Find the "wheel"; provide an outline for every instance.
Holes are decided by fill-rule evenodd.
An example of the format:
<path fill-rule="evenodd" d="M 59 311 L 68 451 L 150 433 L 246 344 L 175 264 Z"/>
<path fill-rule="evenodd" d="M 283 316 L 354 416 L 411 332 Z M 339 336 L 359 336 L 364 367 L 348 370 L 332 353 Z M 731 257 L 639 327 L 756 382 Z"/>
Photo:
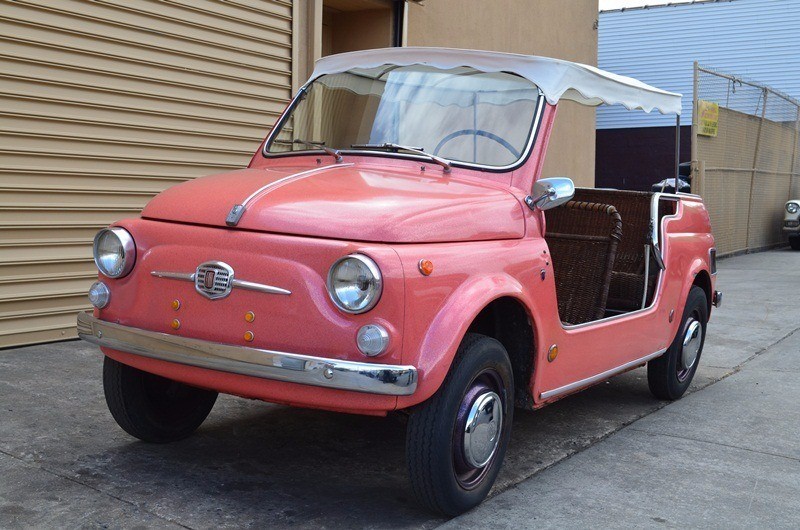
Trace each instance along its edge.
<path fill-rule="evenodd" d="M 506 350 L 498 341 L 482 335 L 468 334 L 460 346 L 451 369 L 438 392 L 412 413 L 408 421 L 406 451 L 409 474 L 413 492 L 422 505 L 445 516 L 455 516 L 479 504 L 488 494 L 499 472 L 510 437 L 514 401 L 512 368 Z"/>
<path fill-rule="evenodd" d="M 665 400 L 675 400 L 680 398 L 688 388 L 697 369 L 703 348 L 708 317 L 708 307 L 705 292 L 699 287 L 693 286 L 689 293 L 684 311 L 677 335 L 665 354 L 649 362 L 647 366 L 648 382 L 650 390 L 655 397 Z"/>
<path fill-rule="evenodd" d="M 790 246 L 793 250 L 800 250 L 800 236 L 794 236 L 789 238 L 789 242 Z"/>
<path fill-rule="evenodd" d="M 193 387 L 133 368 L 108 357 L 104 359 L 103 376 L 104 392 L 109 410 L 120 427 L 133 436 L 147 442 L 162 443 L 176 441 L 187 437 L 199 427 L 212 409 L 218 393 Z"/>

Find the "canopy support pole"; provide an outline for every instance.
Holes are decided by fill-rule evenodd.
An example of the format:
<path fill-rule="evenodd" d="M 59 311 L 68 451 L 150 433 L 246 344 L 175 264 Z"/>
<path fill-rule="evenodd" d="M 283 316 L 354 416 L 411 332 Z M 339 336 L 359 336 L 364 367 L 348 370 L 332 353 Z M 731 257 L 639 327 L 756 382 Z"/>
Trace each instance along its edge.
<path fill-rule="evenodd" d="M 675 194 L 679 193 L 680 160 L 680 113 L 676 117 L 675 147 Z"/>

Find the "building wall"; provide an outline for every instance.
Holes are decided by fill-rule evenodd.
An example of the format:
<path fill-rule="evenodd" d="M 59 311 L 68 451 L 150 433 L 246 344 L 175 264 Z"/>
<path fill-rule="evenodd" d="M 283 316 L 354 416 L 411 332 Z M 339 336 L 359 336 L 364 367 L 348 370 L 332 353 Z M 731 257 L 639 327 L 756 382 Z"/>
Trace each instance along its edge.
<path fill-rule="evenodd" d="M 85 293 L 97 274 L 91 256 L 91 241 L 97 230 L 117 220 L 137 215 L 152 196 L 171 185 L 196 177 L 245 166 L 257 146 L 324 49 L 331 52 L 390 44 L 393 32 L 390 0 L 236 0 L 221 2 L 122 0 L 95 2 L 28 0 L 0 3 L 0 32 L 4 44 L 0 67 L 0 176 L 0 347 L 75 337 L 75 313 L 89 308 Z M 478 48 L 545 55 L 596 64 L 596 0 L 429 0 L 408 5 L 407 44 Z M 594 110 L 563 105 L 546 163 L 546 175 L 569 175 L 582 185 L 594 184 Z"/>
<path fill-rule="evenodd" d="M 638 127 L 619 129 L 598 129 L 596 138 L 597 152 L 596 187 L 646 191 L 650 191 L 653 184 L 675 175 L 675 127 Z M 681 126 L 680 162 L 688 162 L 691 158 L 691 126 Z"/>
<path fill-rule="evenodd" d="M 0 3 L 0 30 L 3 52 L 0 62 L 0 330 L 0 347 L 75 337 L 75 313 L 89 308 L 86 292 L 97 274 L 91 255 L 92 238 L 99 229 L 116 220 L 137 215 L 146 202 L 159 191 L 187 179 L 246 166 L 268 127 L 282 110 L 291 94 L 293 5 L 283 0 L 222 2 L 115 0 L 98 3 L 33 1 Z"/>
<path fill-rule="evenodd" d="M 599 67 L 615 73 L 631 76 L 663 89 L 684 94 L 682 124 L 692 123 L 693 62 L 728 73 L 758 81 L 800 100 L 800 0 L 724 0 L 719 1 L 604 12 L 599 15 Z M 598 108 L 597 125 L 599 129 L 633 127 L 674 126 L 674 117 L 626 111 L 622 106 Z"/>
<path fill-rule="evenodd" d="M 597 0 L 509 0 L 502 2 L 487 0 L 429 0 L 420 4 L 412 3 L 408 4 L 407 41 L 408 46 L 439 46 L 488 50 L 548 56 L 593 65 L 597 65 L 597 35 L 595 24 L 598 14 Z M 568 102 L 560 104 L 544 169 L 544 176 L 569 176 L 580 186 L 593 186 L 595 162 L 595 109 Z"/>

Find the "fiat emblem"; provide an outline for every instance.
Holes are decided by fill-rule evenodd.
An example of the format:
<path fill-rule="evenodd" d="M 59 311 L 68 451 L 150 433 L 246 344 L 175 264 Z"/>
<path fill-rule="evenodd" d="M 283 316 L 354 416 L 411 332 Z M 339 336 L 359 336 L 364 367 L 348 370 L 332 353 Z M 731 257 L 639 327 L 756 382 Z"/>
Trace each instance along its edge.
<path fill-rule="evenodd" d="M 216 270 L 207 270 L 204 275 L 204 281 L 203 279 L 204 286 L 206 290 L 212 290 L 214 286 L 214 279 L 216 275 Z"/>
<path fill-rule="evenodd" d="M 206 297 L 213 300 L 223 298 L 230 294 L 233 284 L 234 271 L 228 264 L 217 261 L 208 261 L 200 264 L 197 268 L 195 274 L 195 288 L 197 292 Z"/>

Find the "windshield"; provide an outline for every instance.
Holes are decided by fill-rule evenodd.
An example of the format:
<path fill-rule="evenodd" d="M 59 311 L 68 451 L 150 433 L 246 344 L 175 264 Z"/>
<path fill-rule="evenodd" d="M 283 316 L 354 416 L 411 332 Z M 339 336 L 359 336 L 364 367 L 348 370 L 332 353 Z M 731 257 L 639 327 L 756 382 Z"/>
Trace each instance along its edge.
<path fill-rule="evenodd" d="M 404 66 L 384 65 L 379 67 L 321 76 L 303 89 L 290 113 L 278 126 L 265 148 L 265 154 L 315 150 L 322 146 L 343 151 L 364 150 L 403 152 L 398 146 L 409 147 L 456 162 L 496 167 L 510 166 L 524 156 L 532 130 L 540 91 L 532 82 L 514 74 L 481 72 L 468 67 L 441 69 L 420 65 Z"/>

